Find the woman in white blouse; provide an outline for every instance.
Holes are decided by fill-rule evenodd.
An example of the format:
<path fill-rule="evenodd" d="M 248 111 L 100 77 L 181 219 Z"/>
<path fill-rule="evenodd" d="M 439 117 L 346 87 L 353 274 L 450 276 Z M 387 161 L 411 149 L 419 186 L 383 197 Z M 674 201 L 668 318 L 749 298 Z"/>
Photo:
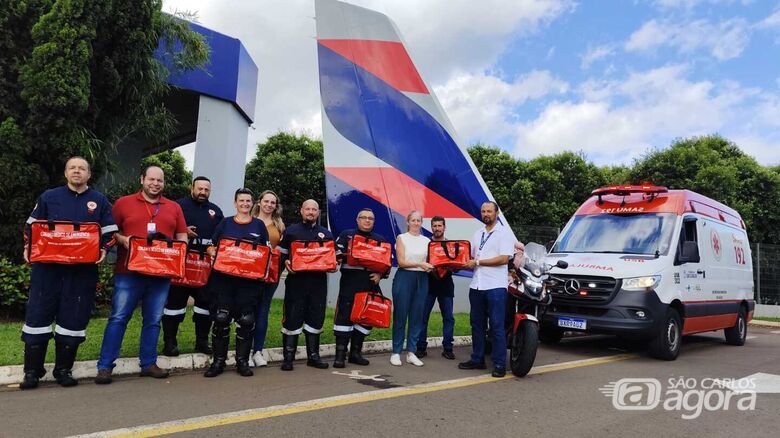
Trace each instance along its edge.
<path fill-rule="evenodd" d="M 423 323 L 424 307 L 428 290 L 428 274 L 434 267 L 426 262 L 427 256 L 429 239 L 421 234 L 422 222 L 421 212 L 413 211 L 406 217 L 408 231 L 398 236 L 396 240 L 396 252 L 398 268 L 394 278 L 392 287 L 393 305 L 393 327 L 392 331 L 393 351 L 390 359 L 391 365 L 402 366 L 401 355 L 405 338 L 407 354 L 406 361 L 416 366 L 422 366 L 423 362 L 414 354 Z"/>

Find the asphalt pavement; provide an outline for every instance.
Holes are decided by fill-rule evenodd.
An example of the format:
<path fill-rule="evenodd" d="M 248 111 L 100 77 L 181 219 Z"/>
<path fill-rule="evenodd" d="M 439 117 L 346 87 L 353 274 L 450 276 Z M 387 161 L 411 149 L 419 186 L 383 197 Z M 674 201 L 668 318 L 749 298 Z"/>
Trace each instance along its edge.
<path fill-rule="evenodd" d="M 315 370 L 298 361 L 293 372 L 282 372 L 277 365 L 255 370 L 255 377 L 241 377 L 232 369 L 212 380 L 194 372 L 176 374 L 164 380 L 124 376 L 103 387 L 86 380 L 73 389 L 47 384 L 32 392 L 9 388 L 0 389 L 1 436 L 67 436 L 79 434 L 145 436 L 176 434 L 181 436 L 368 437 L 443 436 L 453 437 L 566 436 L 776 436 L 780 423 L 780 329 L 752 327 L 745 347 L 726 346 L 721 332 L 685 338 L 679 359 L 668 363 L 647 357 L 639 345 L 624 344 L 613 338 L 598 336 L 569 337 L 556 346 L 541 346 L 532 374 L 524 378 L 493 379 L 488 370 L 458 371 L 456 363 L 467 358 L 470 348 L 456 349 L 457 361 L 442 359 L 439 349 L 430 351 L 423 367 L 389 365 L 389 354 L 372 355 L 368 367 L 350 365 L 344 369 Z M 738 393 L 727 387 L 759 391 Z"/>

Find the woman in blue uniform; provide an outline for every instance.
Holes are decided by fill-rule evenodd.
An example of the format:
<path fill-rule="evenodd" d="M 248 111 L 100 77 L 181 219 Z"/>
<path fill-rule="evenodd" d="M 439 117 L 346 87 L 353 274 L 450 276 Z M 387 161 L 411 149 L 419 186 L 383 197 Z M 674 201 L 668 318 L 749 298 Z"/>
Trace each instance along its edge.
<path fill-rule="evenodd" d="M 255 326 L 255 309 L 261 280 L 255 280 L 212 271 L 210 281 L 212 309 L 210 313 L 213 317 L 212 340 L 213 357 L 210 367 L 205 373 L 204 377 L 215 377 L 223 372 L 227 356 L 231 321 L 235 321 L 236 331 L 236 362 L 238 374 L 251 377 L 253 373 L 249 365 L 249 356 L 252 344 Z M 265 224 L 260 220 L 251 216 L 251 211 L 253 204 L 253 195 L 250 189 L 242 188 L 235 192 L 234 199 L 236 214 L 222 220 L 215 230 L 212 241 L 216 246 L 221 238 L 227 238 L 253 240 L 263 245 L 268 245 L 268 236 Z M 214 245 L 207 250 L 213 258 L 216 252 Z"/>

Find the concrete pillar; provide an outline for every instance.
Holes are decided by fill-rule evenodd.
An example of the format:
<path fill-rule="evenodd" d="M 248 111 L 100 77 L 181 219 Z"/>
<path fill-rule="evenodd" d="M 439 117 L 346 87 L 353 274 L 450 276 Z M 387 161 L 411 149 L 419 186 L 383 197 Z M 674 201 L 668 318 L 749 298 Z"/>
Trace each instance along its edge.
<path fill-rule="evenodd" d="M 244 186 L 244 181 L 248 132 L 248 122 L 236 109 L 231 103 L 201 95 L 199 103 L 198 120 L 193 170 L 193 177 L 201 175 L 208 177 L 212 182 L 212 192 L 210 200 L 223 209 L 225 215 L 229 216 L 234 214 L 233 198 L 235 190 Z"/>

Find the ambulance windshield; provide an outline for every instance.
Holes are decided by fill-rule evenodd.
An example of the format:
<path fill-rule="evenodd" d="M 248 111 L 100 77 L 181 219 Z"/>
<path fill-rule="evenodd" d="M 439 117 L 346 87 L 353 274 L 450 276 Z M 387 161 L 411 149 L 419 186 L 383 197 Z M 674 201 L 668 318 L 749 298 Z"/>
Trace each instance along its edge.
<path fill-rule="evenodd" d="M 564 234 L 553 247 L 552 252 L 563 253 L 605 253 L 628 254 L 664 255 L 668 252 L 677 215 L 670 213 L 646 213 L 632 215 L 604 214 L 576 216 Z"/>

